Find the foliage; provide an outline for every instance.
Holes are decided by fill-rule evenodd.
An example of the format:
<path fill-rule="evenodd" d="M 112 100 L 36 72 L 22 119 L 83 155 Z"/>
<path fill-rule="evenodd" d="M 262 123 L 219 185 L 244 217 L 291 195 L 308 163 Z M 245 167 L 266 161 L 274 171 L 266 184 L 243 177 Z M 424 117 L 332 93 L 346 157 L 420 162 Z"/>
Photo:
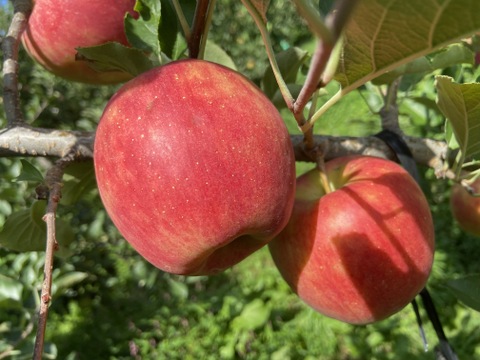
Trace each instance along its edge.
<path fill-rule="evenodd" d="M 432 349 L 438 342 L 425 313 L 421 312 L 429 346 L 425 353 L 414 314 L 409 306 L 388 320 L 366 326 L 350 326 L 321 316 L 299 301 L 280 277 L 265 248 L 225 273 L 211 277 L 182 277 L 163 273 L 138 256 L 120 236 L 103 209 L 97 192 L 91 163 L 85 162 L 67 168 L 62 202 L 59 211 L 60 227 L 68 240 L 55 260 L 51 311 L 47 329 L 46 359 L 133 359 L 147 358 L 194 359 L 433 359 Z M 479 98 L 478 84 L 464 85 L 478 80 L 480 69 L 474 65 L 470 45 L 456 41 L 469 31 L 480 28 L 478 18 L 463 23 L 465 9 L 456 2 L 445 2 L 450 8 L 435 8 L 433 2 L 423 2 L 406 11 L 402 1 L 365 0 L 360 6 L 358 21 L 346 34 L 346 45 L 335 82 L 331 82 L 319 95 L 314 133 L 337 136 L 370 136 L 381 129 L 377 113 L 383 105 L 382 93 L 402 74 L 398 92 L 401 127 L 406 134 L 443 140 L 446 131 L 453 151 L 478 143 L 478 118 L 474 101 Z M 51 159 L 39 158 L 0 158 L 0 334 L 0 358 L 22 359 L 31 357 L 42 277 L 44 228 L 38 229 L 43 208 L 33 195 L 39 180 L 36 168 L 42 177 L 52 163 Z M 423 187 L 428 197 L 435 220 L 437 248 L 433 273 L 428 286 L 432 294 L 448 337 L 460 358 L 480 358 L 480 316 L 478 311 L 478 276 L 480 272 L 478 239 L 462 232 L 452 220 L 448 206 L 449 182 L 437 177 L 432 169 L 421 168 Z M 28 123 L 39 127 L 89 131 L 94 130 L 106 102 L 118 87 L 111 86 L 100 87 L 69 83 L 44 71 L 21 51 L 19 70 L 22 107 Z M 300 133 L 295 119 L 287 109 L 257 28 L 243 4 L 238 1 L 218 0 L 209 40 L 222 49 L 211 56 L 227 61 L 255 81 L 281 110 L 291 133 Z M 315 42 L 306 22 L 298 17 L 291 1 L 273 1 L 266 13 L 272 46 L 289 91 L 296 96 L 305 79 Z M 176 37 L 168 36 L 160 41 L 154 35 L 148 44 L 137 44 L 143 50 L 151 49 L 151 42 L 156 43 L 155 58 L 136 52 L 131 70 L 140 72 L 149 66 L 180 56 L 185 43 L 178 34 L 180 27 L 174 26 Z M 423 18 L 434 18 L 449 12 L 462 25 L 471 28 L 453 33 L 447 23 L 432 34 L 432 27 L 420 28 Z M 388 18 L 408 21 L 409 33 L 390 30 Z M 464 159 L 472 156 L 478 161 L 478 150 L 464 150 L 456 159 L 458 168 L 462 168 Z M 0 13 L 2 36 L 9 22 L 10 8 L 1 8 Z M 191 1 L 181 1 L 190 22 L 193 14 Z M 472 105 L 462 113 L 457 110 L 463 100 Z M 298 173 L 303 172 L 313 164 L 297 163 Z M 365 34 L 369 31 L 378 32 L 375 42 Z M 380 51 L 386 42 L 390 51 L 387 56 Z M 379 25 L 376 20 L 381 11 L 387 12 Z M 455 40 L 456 44 L 448 49 L 439 47 Z M 145 28 L 153 20 L 145 15 Z M 86 48 L 83 55 L 97 56 Z M 34 246 L 23 243 L 24 239 L 35 242 Z M 131 33 L 147 31 L 136 27 Z M 7 122 L 0 115 L 0 126 Z M 450 121 L 445 127 L 444 116 Z M 439 104 L 434 103 L 438 92 Z M 469 14 L 480 14 L 470 9 Z"/>

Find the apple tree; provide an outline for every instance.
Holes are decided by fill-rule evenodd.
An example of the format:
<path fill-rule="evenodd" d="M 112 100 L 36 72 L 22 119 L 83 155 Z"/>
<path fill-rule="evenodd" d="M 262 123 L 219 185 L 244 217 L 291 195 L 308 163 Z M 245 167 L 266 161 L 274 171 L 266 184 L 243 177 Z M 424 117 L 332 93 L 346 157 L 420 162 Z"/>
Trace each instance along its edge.
<path fill-rule="evenodd" d="M 480 4 L 474 1 L 352 0 L 299 0 L 271 2 L 267 0 L 142 0 L 106 1 L 14 0 L 2 9 L 3 96 L 0 136 L 0 332 L 0 358 L 115 358 L 336 359 L 389 358 L 452 359 L 480 356 L 477 348 L 480 304 L 479 232 L 480 108 L 479 62 Z"/>

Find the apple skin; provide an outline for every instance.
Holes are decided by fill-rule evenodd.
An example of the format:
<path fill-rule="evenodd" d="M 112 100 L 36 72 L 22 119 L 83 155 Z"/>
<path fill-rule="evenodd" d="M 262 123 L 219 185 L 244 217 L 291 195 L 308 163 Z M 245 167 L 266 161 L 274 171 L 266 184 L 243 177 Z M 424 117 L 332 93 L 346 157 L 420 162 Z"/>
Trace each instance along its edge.
<path fill-rule="evenodd" d="M 89 67 L 85 61 L 75 61 L 76 48 L 96 46 L 108 42 L 118 42 L 124 45 L 129 45 L 124 31 L 124 18 L 127 12 L 136 15 L 133 9 L 136 0 L 34 0 L 34 6 L 26 28 L 21 38 L 25 49 L 31 57 L 49 71 L 67 80 L 95 84 L 112 84 L 126 81 L 130 79 L 131 75 L 120 71 L 104 72 L 98 72 Z"/>
<path fill-rule="evenodd" d="M 274 261 L 284 279 L 303 301 L 322 314 L 352 324 L 366 324 L 384 319 L 397 312 L 409 303 L 425 286 L 432 267 L 434 248 L 434 229 L 431 215 L 426 198 L 414 179 L 400 166 L 388 160 L 365 156 L 346 156 L 326 162 L 326 172 L 333 191 L 326 194 L 320 181 L 319 170 L 313 169 L 297 179 L 296 200 L 291 218 L 285 229 L 268 245 Z"/>
<path fill-rule="evenodd" d="M 153 265 L 167 272 L 186 275 L 208 275 L 220 272 L 230 267 L 265 245 L 286 226 L 292 209 L 295 193 L 295 162 L 292 144 L 285 125 L 277 110 L 254 84 L 238 73 L 219 65 L 205 61 L 191 59 L 178 61 L 147 71 L 124 85 L 108 103 L 99 124 L 94 145 L 94 162 L 99 190 L 104 206 L 119 231 L 136 250 Z"/>
<path fill-rule="evenodd" d="M 450 206 L 453 217 L 457 222 L 461 229 L 476 236 L 480 236 L 480 197 L 475 197 L 471 195 L 459 184 L 454 184 L 452 187 L 450 197 Z M 476 180 L 470 185 L 476 194 L 480 193 L 480 180 Z"/>

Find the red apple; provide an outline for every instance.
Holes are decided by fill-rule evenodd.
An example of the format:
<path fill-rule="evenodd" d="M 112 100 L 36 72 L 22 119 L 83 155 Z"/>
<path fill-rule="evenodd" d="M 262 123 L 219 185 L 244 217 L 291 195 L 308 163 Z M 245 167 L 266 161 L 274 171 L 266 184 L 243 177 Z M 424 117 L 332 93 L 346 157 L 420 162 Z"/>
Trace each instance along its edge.
<path fill-rule="evenodd" d="M 298 178 L 294 209 L 288 225 L 269 245 L 272 256 L 282 276 L 303 301 L 322 314 L 351 324 L 366 324 L 384 319 L 397 312 L 409 303 L 426 284 L 432 265 L 434 249 L 434 229 L 428 203 L 422 191 L 414 180 L 402 167 L 391 161 L 379 158 L 362 156 L 348 156 L 328 161 L 325 172 L 332 190 L 328 194 L 321 181 L 319 171 L 314 169 Z"/>
<path fill-rule="evenodd" d="M 29 55 L 49 71 L 68 80 L 96 84 L 108 84 L 122 82 L 132 78 L 129 74 L 120 71 L 106 72 L 98 72 L 89 67 L 85 61 L 75 61 L 76 48 L 96 46 L 108 42 L 117 42 L 128 45 L 124 29 L 124 18 L 127 12 L 134 14 L 133 9 L 136 0 L 34 0 L 34 6 L 27 27 L 22 36 L 22 42 Z"/>
<path fill-rule="evenodd" d="M 289 134 L 277 110 L 254 84 L 238 73 L 219 65 L 199 60 L 183 60 L 150 70 L 125 84 L 108 103 L 99 124 L 94 145 L 95 170 L 101 197 L 108 213 L 120 232 L 141 255 L 154 265 L 167 272 L 189 275 L 212 274 L 217 273 L 237 263 L 269 242 L 286 225 L 293 206 L 295 190 L 295 160 Z"/>
<path fill-rule="evenodd" d="M 454 184 L 451 190 L 450 205 L 453 216 L 463 230 L 477 236 L 480 236 L 480 197 L 477 197 L 470 194 L 459 184 Z M 473 190 L 476 194 L 480 194 L 480 179 L 477 179 L 471 186 Z"/>

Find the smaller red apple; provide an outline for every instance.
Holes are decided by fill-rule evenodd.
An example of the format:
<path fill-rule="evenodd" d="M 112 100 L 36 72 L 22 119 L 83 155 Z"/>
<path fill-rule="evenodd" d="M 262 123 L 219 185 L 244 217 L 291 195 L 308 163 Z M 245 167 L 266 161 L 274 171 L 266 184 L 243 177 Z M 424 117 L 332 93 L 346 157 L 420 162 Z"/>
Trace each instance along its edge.
<path fill-rule="evenodd" d="M 465 188 L 459 184 L 454 184 L 451 189 L 450 204 L 452 214 L 459 225 L 461 229 L 476 236 L 480 236 L 480 198 L 469 194 Z M 477 179 L 471 186 L 476 195 L 480 193 L 480 179 Z"/>
<path fill-rule="evenodd" d="M 130 79 L 131 75 L 120 71 L 104 72 L 98 72 L 89 67 L 85 61 L 75 61 L 76 48 L 97 46 L 109 42 L 118 42 L 124 45 L 129 45 L 124 31 L 124 17 L 128 11 L 134 16 L 134 9 L 135 0 L 34 0 L 34 6 L 26 28 L 22 36 L 23 45 L 29 55 L 45 68 L 56 75 L 68 80 L 96 84 L 110 84 L 122 82 Z"/>
<path fill-rule="evenodd" d="M 366 324 L 384 319 L 397 312 L 411 302 L 426 284 L 432 267 L 434 248 L 434 229 L 431 215 L 426 198 L 414 179 L 400 166 L 394 162 L 379 158 L 362 156 L 350 156 L 335 159 L 326 163 L 325 173 L 331 188 L 329 194 L 324 187 L 319 172 L 316 168 L 298 178 L 294 209 L 288 225 L 269 245 L 272 256 L 282 276 L 303 301 L 322 314 L 351 324 Z"/>

